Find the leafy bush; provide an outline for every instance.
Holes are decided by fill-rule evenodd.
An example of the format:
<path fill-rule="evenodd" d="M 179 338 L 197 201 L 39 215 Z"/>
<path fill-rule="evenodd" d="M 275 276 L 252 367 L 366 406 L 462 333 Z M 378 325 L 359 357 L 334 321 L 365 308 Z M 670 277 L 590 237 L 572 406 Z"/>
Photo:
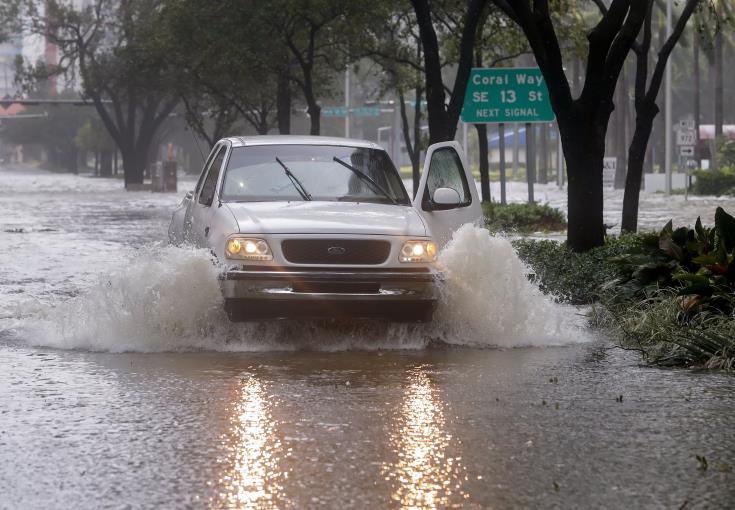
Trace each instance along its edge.
<path fill-rule="evenodd" d="M 514 232 L 528 233 L 538 231 L 556 231 L 565 230 L 567 225 L 564 215 L 561 211 L 546 204 L 529 203 L 514 203 L 503 205 L 491 202 L 482 203 L 487 226 L 491 231 Z"/>
<path fill-rule="evenodd" d="M 514 244 L 521 258 L 529 264 L 542 290 L 553 295 L 558 299 L 576 304 L 595 304 L 591 315 L 595 323 L 613 333 L 623 347 L 637 349 L 655 363 L 671 365 L 696 365 L 729 370 L 735 369 L 735 219 L 721 208 L 716 208 L 714 228 L 705 228 L 698 217 L 694 228 L 681 227 L 674 229 L 671 221 L 657 234 L 635 234 L 609 238 L 604 246 L 580 254 L 572 252 L 563 244 L 552 241 L 516 240 Z"/>
<path fill-rule="evenodd" d="M 718 166 L 729 167 L 735 167 L 735 140 L 726 140 L 721 144 L 716 156 L 718 161 Z"/>
<path fill-rule="evenodd" d="M 678 296 L 689 296 L 685 301 L 685 309 L 715 308 L 729 314 L 734 311 L 730 299 L 735 289 L 735 264 L 732 259 L 735 254 L 735 219 L 718 206 L 715 215 L 715 227 L 705 228 L 698 217 L 694 229 L 686 227 L 674 228 L 670 220 L 658 236 L 657 250 L 648 245 L 646 249 L 616 257 L 612 262 L 619 263 L 621 276 L 606 286 L 617 287 L 619 291 L 627 291 L 630 296 L 641 295 L 641 291 L 648 293 L 662 287 L 678 287 Z"/>
<path fill-rule="evenodd" d="M 649 297 L 639 300 L 607 300 L 603 306 L 597 306 L 593 309 L 592 318 L 594 323 L 612 333 L 624 347 L 640 351 L 649 361 L 659 365 L 673 366 L 678 365 L 699 365 L 707 368 L 731 370 L 735 368 L 735 316 L 709 312 L 702 312 L 692 316 L 682 312 L 682 301 L 674 289 L 663 289 Z"/>
<path fill-rule="evenodd" d="M 543 292 L 554 295 L 557 299 L 574 304 L 590 304 L 600 298 L 600 290 L 608 281 L 622 277 L 620 264 L 615 262 L 616 257 L 641 250 L 645 242 L 651 242 L 652 235 L 627 234 L 617 237 L 609 237 L 604 245 L 584 253 L 574 253 L 565 244 L 550 240 L 534 240 L 524 239 L 512 241 L 519 257 L 527 263 L 534 272 L 533 276 Z"/>
<path fill-rule="evenodd" d="M 715 195 L 715 196 L 735 194 L 735 167 L 723 167 L 722 169 L 716 170 L 695 170 L 696 181 L 692 184 L 692 193 L 700 195 Z"/>

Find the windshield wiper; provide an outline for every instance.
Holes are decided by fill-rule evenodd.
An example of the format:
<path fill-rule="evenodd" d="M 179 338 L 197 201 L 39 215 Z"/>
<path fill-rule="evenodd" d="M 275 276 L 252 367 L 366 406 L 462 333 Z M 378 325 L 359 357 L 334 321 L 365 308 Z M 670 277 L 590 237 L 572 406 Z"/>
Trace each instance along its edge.
<path fill-rule="evenodd" d="M 399 205 L 399 203 L 382 187 L 366 174 L 362 172 L 362 171 L 351 165 L 334 156 L 333 160 L 338 163 L 352 171 L 356 175 L 371 186 L 375 190 L 387 198 L 395 205 Z"/>
<path fill-rule="evenodd" d="M 307 192 L 305 188 L 301 182 L 290 170 L 276 155 L 276 160 L 284 170 L 287 176 L 293 185 L 304 201 L 311 201 L 312 199 L 311 195 Z"/>

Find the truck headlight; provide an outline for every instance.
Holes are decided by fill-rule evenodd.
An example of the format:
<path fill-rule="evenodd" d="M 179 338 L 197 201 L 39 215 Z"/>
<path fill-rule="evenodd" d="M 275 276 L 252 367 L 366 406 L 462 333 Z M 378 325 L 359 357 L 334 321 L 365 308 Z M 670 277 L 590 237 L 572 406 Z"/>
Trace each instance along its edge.
<path fill-rule="evenodd" d="M 266 241 L 262 239 L 237 236 L 233 236 L 227 239 L 226 244 L 225 251 L 227 258 L 243 260 L 268 261 L 273 259 L 272 253 Z"/>
<path fill-rule="evenodd" d="M 415 241 L 406 241 L 401 250 L 399 257 L 400 262 L 432 262 L 436 260 L 437 249 L 435 243 L 428 241 Z"/>

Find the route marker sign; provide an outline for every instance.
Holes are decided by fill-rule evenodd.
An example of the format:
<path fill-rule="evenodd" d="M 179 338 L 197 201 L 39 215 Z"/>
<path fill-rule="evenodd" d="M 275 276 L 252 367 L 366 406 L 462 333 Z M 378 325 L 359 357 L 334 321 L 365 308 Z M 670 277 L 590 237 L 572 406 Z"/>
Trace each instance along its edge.
<path fill-rule="evenodd" d="M 680 155 L 683 157 L 694 157 L 695 153 L 694 146 L 680 146 Z"/>
<path fill-rule="evenodd" d="M 682 146 L 692 146 L 696 144 L 696 132 L 693 130 L 677 130 L 677 145 Z"/>
<path fill-rule="evenodd" d="M 462 121 L 468 123 L 516 123 L 549 122 L 555 119 L 548 92 L 542 73 L 539 68 L 472 68 L 464 100 L 463 110 L 461 116 Z"/>

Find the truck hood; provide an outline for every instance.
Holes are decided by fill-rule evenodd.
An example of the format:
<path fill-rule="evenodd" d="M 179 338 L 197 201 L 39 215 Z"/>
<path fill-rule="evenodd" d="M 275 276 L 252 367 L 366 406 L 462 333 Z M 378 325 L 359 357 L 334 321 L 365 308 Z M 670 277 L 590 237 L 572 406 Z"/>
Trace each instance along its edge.
<path fill-rule="evenodd" d="M 287 233 L 300 234 L 317 234 L 321 233 L 411 236 L 423 237 L 427 235 L 425 225 L 419 214 L 413 207 L 382 204 L 346 202 L 306 201 L 304 202 L 232 202 L 223 204 L 229 208 L 238 223 L 240 233 L 249 234 Z"/>

